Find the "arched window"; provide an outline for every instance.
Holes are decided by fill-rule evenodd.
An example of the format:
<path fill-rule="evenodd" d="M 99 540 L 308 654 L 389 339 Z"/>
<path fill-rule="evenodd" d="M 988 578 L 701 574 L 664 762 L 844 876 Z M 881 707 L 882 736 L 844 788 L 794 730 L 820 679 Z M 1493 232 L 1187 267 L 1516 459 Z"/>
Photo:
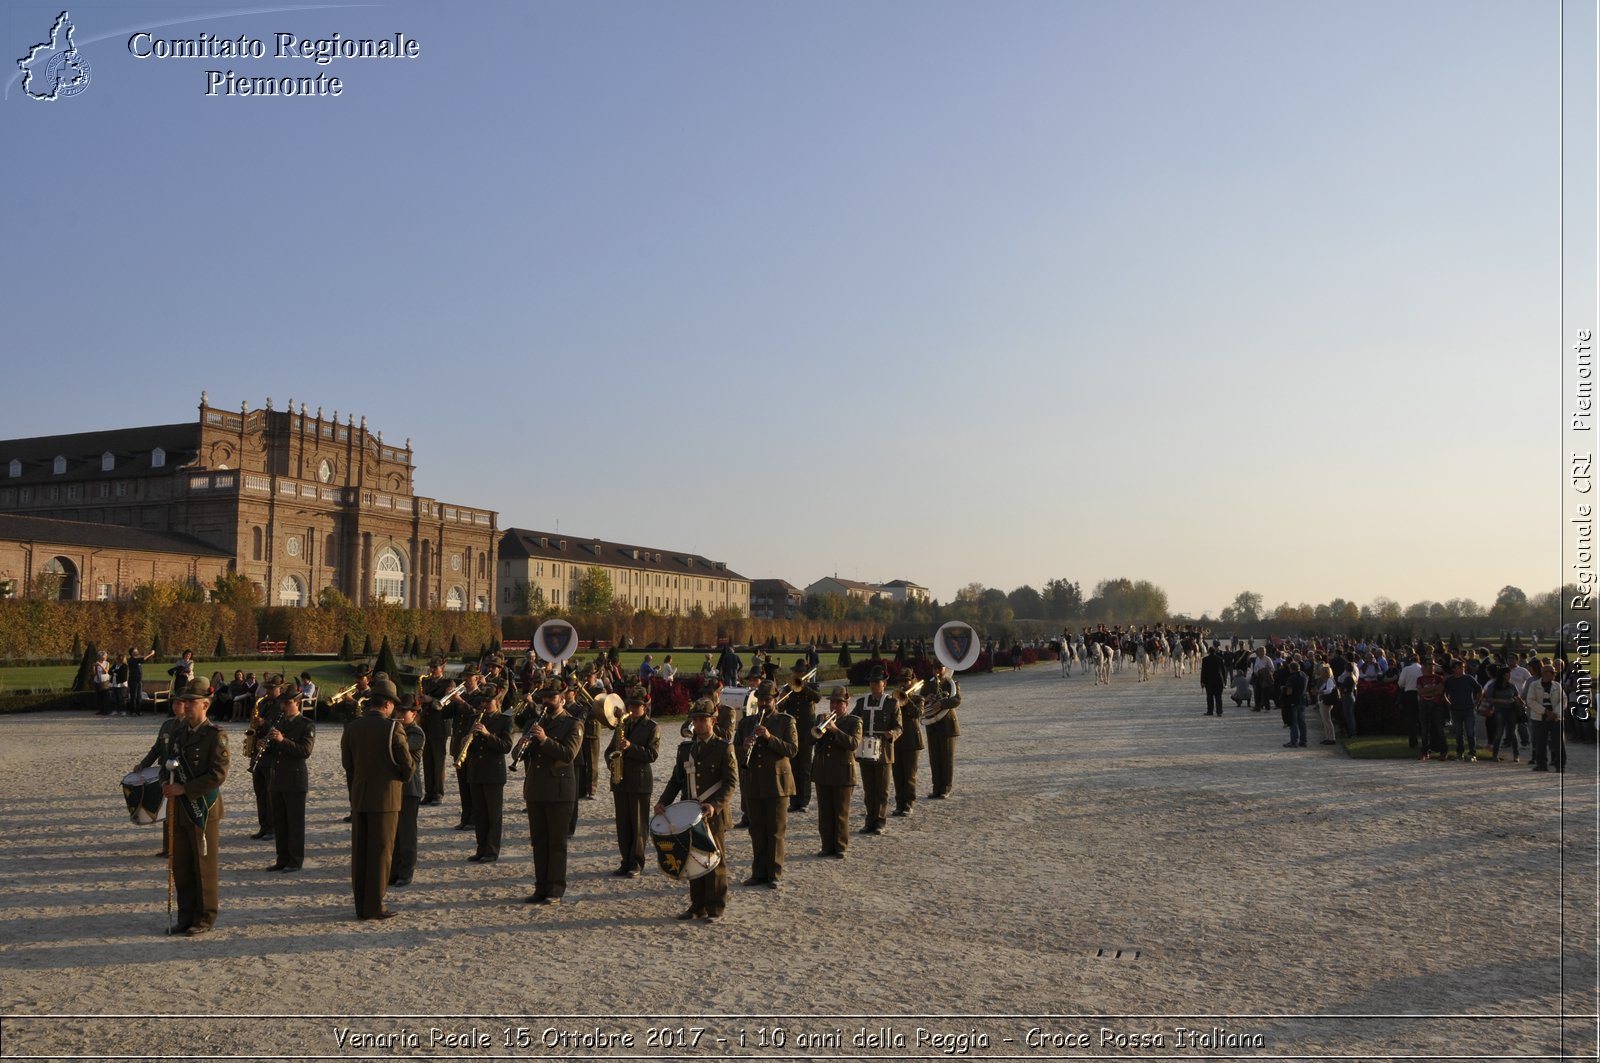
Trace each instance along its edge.
<path fill-rule="evenodd" d="M 445 609 L 453 611 L 463 611 L 465 607 L 465 597 L 463 588 L 459 586 L 452 586 L 446 595 Z"/>
<path fill-rule="evenodd" d="M 68 558 L 57 556 L 47 561 L 41 571 L 40 591 L 53 599 L 67 601 L 76 600 L 78 596 L 78 576 L 76 566 Z"/>
<path fill-rule="evenodd" d="M 151 460 L 151 464 L 152 468 L 157 468 L 164 467 L 166 454 L 163 448 L 157 447 L 152 451 Z"/>
<path fill-rule="evenodd" d="M 263 558 L 263 535 L 261 527 L 253 527 L 251 531 L 251 556 L 253 561 L 261 561 Z"/>
<path fill-rule="evenodd" d="M 22 463 L 17 459 L 12 459 L 9 464 L 9 476 L 16 479 L 22 475 Z"/>
<path fill-rule="evenodd" d="M 65 457 L 59 455 L 54 458 L 53 465 L 53 473 L 59 475 L 65 473 L 67 463 Z"/>
<path fill-rule="evenodd" d="M 279 604 L 287 606 L 303 606 L 306 602 L 305 586 L 297 576 L 291 575 L 285 575 L 280 580 L 278 592 Z"/>
<path fill-rule="evenodd" d="M 114 470 L 115 464 L 115 456 L 109 451 L 103 453 L 101 457 L 101 471 L 110 471 Z"/>
<path fill-rule="evenodd" d="M 405 569 L 403 560 L 393 547 L 387 547 L 375 558 L 373 593 L 381 600 L 406 604 L 405 587 Z"/>

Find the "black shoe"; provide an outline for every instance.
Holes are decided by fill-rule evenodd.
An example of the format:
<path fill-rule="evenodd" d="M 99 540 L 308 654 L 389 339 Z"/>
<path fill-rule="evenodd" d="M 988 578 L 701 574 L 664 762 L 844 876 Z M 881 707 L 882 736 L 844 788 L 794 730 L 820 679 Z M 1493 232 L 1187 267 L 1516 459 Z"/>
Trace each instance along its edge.
<path fill-rule="evenodd" d="M 947 799 L 948 795 L 943 793 L 936 793 L 931 795 L 931 799 L 936 800 L 943 800 Z"/>
<path fill-rule="evenodd" d="M 690 908 L 674 917 L 679 920 L 688 920 L 705 917 L 705 913 L 699 909 L 695 908 Z"/>
<path fill-rule="evenodd" d="M 1212 716 L 1215 714 L 1211 711 L 1208 711 L 1203 714 L 1206 716 Z"/>
<path fill-rule="evenodd" d="M 166 858 L 170 857 L 170 851 L 166 849 L 163 849 L 156 854 L 157 856 L 162 858 Z"/>
<path fill-rule="evenodd" d="M 376 914 L 373 918 L 379 920 L 386 920 L 392 918 L 398 914 L 396 911 L 389 909 L 385 909 Z"/>
<path fill-rule="evenodd" d="M 462 821 L 455 825 L 454 829 L 458 831 L 473 830 L 472 824 L 467 821 Z"/>
<path fill-rule="evenodd" d="M 767 884 L 772 880 L 764 876 L 754 876 L 743 881 L 742 885 L 746 887 L 752 887 Z"/>
<path fill-rule="evenodd" d="M 830 854 L 835 860 L 842 860 L 846 859 L 846 852 L 842 850 Z"/>
<path fill-rule="evenodd" d="M 409 886 L 412 881 L 412 877 L 405 877 L 391 882 L 391 885 L 397 888 L 401 888 Z"/>
<path fill-rule="evenodd" d="M 637 873 L 630 867 L 621 867 L 611 872 L 611 877 L 626 878 L 635 877 Z"/>
<path fill-rule="evenodd" d="M 280 872 L 286 869 L 287 865 L 280 863 L 275 863 L 263 869 L 268 872 Z"/>
<path fill-rule="evenodd" d="M 561 898 L 554 896 L 545 896 L 535 901 L 534 904 L 545 906 L 552 906 L 561 904 Z"/>
<path fill-rule="evenodd" d="M 530 904 L 539 904 L 544 902 L 544 894 L 536 893 L 525 898 L 523 903 Z"/>
<path fill-rule="evenodd" d="M 700 917 L 705 920 L 710 921 L 722 918 L 724 914 L 723 910 L 718 910 L 714 911 L 707 911 Z"/>
<path fill-rule="evenodd" d="M 734 825 L 733 829 L 748 829 L 749 825 L 747 818 L 742 818 Z"/>
<path fill-rule="evenodd" d="M 193 924 L 187 923 L 180 923 L 167 928 L 164 932 L 165 935 L 172 936 L 185 935 Z"/>
<path fill-rule="evenodd" d="M 865 829 L 860 833 L 868 835 L 880 835 L 884 832 L 881 826 L 872 826 Z"/>
<path fill-rule="evenodd" d="M 775 877 L 774 879 L 768 880 L 766 884 L 770 890 L 777 890 L 781 888 L 781 879 Z"/>
<path fill-rule="evenodd" d="M 1321 740 L 1320 744 L 1326 745 L 1330 745 L 1337 744 L 1335 739 L 1325 739 Z"/>
<path fill-rule="evenodd" d="M 263 828 L 248 836 L 252 840 L 263 840 L 272 836 L 270 831 Z"/>
<path fill-rule="evenodd" d="M 210 925 L 196 924 L 187 928 L 184 932 L 185 936 L 195 937 L 209 932 L 213 929 Z"/>

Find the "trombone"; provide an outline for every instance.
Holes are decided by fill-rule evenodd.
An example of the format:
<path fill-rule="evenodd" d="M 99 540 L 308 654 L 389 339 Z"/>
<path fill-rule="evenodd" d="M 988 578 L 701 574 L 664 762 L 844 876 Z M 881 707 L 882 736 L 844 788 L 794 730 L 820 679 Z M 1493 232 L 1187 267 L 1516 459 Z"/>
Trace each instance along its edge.
<path fill-rule="evenodd" d="M 809 685 L 817 676 L 818 668 L 815 667 L 800 677 L 798 685 L 792 680 L 789 688 L 782 695 L 778 697 L 774 704 L 774 709 L 780 709 L 788 697 Z"/>

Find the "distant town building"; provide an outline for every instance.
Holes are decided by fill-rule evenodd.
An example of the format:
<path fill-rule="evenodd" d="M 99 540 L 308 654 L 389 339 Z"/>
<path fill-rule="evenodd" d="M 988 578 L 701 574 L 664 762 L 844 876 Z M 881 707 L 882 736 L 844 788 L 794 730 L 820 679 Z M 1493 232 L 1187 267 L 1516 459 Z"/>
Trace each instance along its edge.
<path fill-rule="evenodd" d="M 804 592 L 808 596 L 836 595 L 840 597 L 856 599 L 867 603 L 884 592 L 876 585 L 835 577 L 823 578 L 806 587 Z"/>
<path fill-rule="evenodd" d="M 508 614 L 518 611 L 522 597 L 537 589 L 548 609 L 561 610 L 570 606 L 585 571 L 596 566 L 611 579 L 614 598 L 624 600 L 634 611 L 647 609 L 663 615 L 687 615 L 697 606 L 707 615 L 719 609 L 735 609 L 739 615 L 751 615 L 751 581 L 728 569 L 726 564 L 693 554 L 513 527 L 505 532 L 499 545 L 499 560 L 497 612 Z"/>
<path fill-rule="evenodd" d="M 391 446 L 361 418 L 308 414 L 304 403 L 283 410 L 211 407 L 203 392 L 196 421 L 0 441 L 0 514 L 102 526 L 104 533 L 63 527 L 26 541 L 27 528 L 12 524 L 0 529 L 0 588 L 8 580 L 24 595 L 50 564 L 79 570 L 71 580 L 50 569 L 49 582 L 70 599 L 123 598 L 150 572 L 177 573 L 204 588 L 214 583 L 212 556 L 228 557 L 231 569 L 254 582 L 270 605 L 312 605 L 324 588 L 334 588 L 359 605 L 384 600 L 412 607 L 493 610 L 497 513 L 414 495 L 412 448 Z M 100 543 L 89 573 L 67 547 Z M 39 550 L 52 545 L 64 548 L 46 559 Z M 140 539 L 118 537 L 129 530 L 150 534 Z M 218 553 L 199 554 L 194 542 Z"/>
<path fill-rule="evenodd" d="M 880 586 L 880 593 L 898 602 L 904 602 L 909 601 L 926 603 L 931 600 L 931 596 L 927 588 L 906 580 L 896 579 Z"/>
<path fill-rule="evenodd" d="M 181 534 L 144 531 L 126 527 L 0 513 L 0 597 L 43 596 L 60 600 L 116 600 L 143 583 L 175 581 L 201 587 L 214 586 L 218 577 L 231 572 L 233 558 L 229 552 Z"/>
<path fill-rule="evenodd" d="M 788 620 L 799 616 L 806 593 L 783 579 L 758 579 L 751 582 L 751 616 L 756 618 Z"/>

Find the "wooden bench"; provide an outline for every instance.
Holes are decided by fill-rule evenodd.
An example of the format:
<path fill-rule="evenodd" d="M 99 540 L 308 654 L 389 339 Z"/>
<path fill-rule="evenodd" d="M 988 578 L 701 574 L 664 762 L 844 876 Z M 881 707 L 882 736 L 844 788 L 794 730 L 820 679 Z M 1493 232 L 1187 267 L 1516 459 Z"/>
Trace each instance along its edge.
<path fill-rule="evenodd" d="M 504 640 L 501 644 L 502 650 L 510 652 L 525 652 L 531 649 L 531 640 L 523 639 L 516 640 Z"/>
<path fill-rule="evenodd" d="M 281 656 L 285 653 L 287 646 L 287 641 L 273 641 L 263 640 L 258 643 L 257 653 L 261 656 Z"/>

